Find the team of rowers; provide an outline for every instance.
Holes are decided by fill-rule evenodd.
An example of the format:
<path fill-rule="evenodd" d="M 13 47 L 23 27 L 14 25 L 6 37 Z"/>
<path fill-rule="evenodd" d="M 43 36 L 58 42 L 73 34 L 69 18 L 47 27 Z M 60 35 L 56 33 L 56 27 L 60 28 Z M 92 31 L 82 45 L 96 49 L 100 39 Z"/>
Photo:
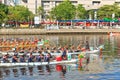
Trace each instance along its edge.
<path fill-rule="evenodd" d="M 33 55 L 31 52 L 29 56 L 25 55 L 25 54 L 18 56 L 19 55 L 15 53 L 12 57 L 12 60 L 8 60 L 11 58 L 9 58 L 9 54 L 4 55 L 2 58 L 2 62 L 4 63 L 8 63 L 12 61 L 13 63 L 20 62 L 50 62 L 50 60 L 52 57 L 50 53 L 48 53 L 45 55 L 44 55 L 40 52 L 38 56 L 33 56 Z"/>
<path fill-rule="evenodd" d="M 14 47 L 17 43 L 17 45 L 23 44 L 21 45 L 26 45 L 24 44 L 28 45 L 28 44 L 32 45 L 30 48 L 30 46 L 26 48 L 27 47 L 20 47 L 20 50 L 19 48 L 18 50 L 19 47 L 15 48 L 14 53 L 13 57 L 12 55 L 12 62 L 43 62 L 43 61 L 48 62 L 50 61 L 50 58 L 54 57 L 50 55 L 52 54 L 49 53 L 57 53 L 55 52 L 60 53 L 64 53 L 61 55 L 62 59 L 67 59 L 67 54 L 69 51 L 72 52 L 76 51 L 78 52 L 85 49 L 82 48 L 81 49 L 81 45 L 78 45 L 76 49 L 74 45 L 71 45 L 71 47 L 69 47 L 66 45 L 67 46 L 63 46 L 55 47 L 57 46 L 51 47 L 49 45 L 42 47 L 44 46 L 37 46 L 39 40 L 40 42 L 41 40 L 42 39 L 37 40 L 39 39 L 34 39 L 36 40 L 32 40 L 34 41 L 32 42 L 28 40 L 25 41 L 21 40 L 14 40 L 11 42 L 9 43 L 14 43 Z M 7 55 L 3 55 L 2 60 L 4 63 L 9 62 L 11 62 L 9 59 L 8 61 L 9 55 L 10 54 L 5 54 Z M 85 48 L 86 49 L 89 49 L 89 45 L 88 41 L 86 41 Z M 39 53 L 39 55 L 37 56 L 33 56 L 33 53 Z M 20 53 L 24 53 L 23 55 L 19 56 L 18 57 L 18 52 Z M 6 45 L 8 45 L 9 41 L 5 41 L 5 43 L 7 43 Z M 47 55 L 42 54 L 43 52 L 47 53 Z M 30 54 L 29 56 L 25 55 L 29 53 Z M 5 45 L 3 42 L 0 44 L 4 45 L 3 44 Z"/>
<path fill-rule="evenodd" d="M 14 38 L 16 39 L 0 39 L 0 51 L 9 51 L 13 49 L 14 48 L 16 48 L 16 51 L 20 51 L 22 49 L 28 49 L 26 50 L 32 49 L 36 49 L 34 48 L 38 47 L 38 43 L 42 41 L 43 39 L 34 38 L 26 39 Z M 48 43 L 47 41 L 46 43 L 44 39 L 44 46 L 42 46 L 42 48 L 46 49 L 44 48 L 49 48 L 50 50 L 50 48 L 55 50 L 57 47 L 60 48 L 64 46 L 58 45 L 60 46 L 55 47 L 57 46 L 51 46 L 49 41 L 48 39 Z M 76 49 L 75 45 L 65 45 L 64 47 L 71 49 L 72 50 Z M 81 49 L 81 43 L 80 46 L 78 43 L 77 50 L 80 49 Z M 82 44 L 83 46 L 84 44 L 85 43 Z"/>
<path fill-rule="evenodd" d="M 38 44 L 39 41 L 44 40 L 42 39 L 35 38 L 25 39 L 16 38 L 14 39 L 0 39 L 0 51 L 8 51 L 12 49 L 12 48 L 16 48 L 17 52 L 18 51 L 22 48 L 28 48 L 26 49 L 31 48 L 35 48 Z M 47 42 L 44 42 L 44 44 L 50 44 L 48 42 L 50 41 Z M 46 39 L 46 41 L 47 41 L 47 40 Z"/>

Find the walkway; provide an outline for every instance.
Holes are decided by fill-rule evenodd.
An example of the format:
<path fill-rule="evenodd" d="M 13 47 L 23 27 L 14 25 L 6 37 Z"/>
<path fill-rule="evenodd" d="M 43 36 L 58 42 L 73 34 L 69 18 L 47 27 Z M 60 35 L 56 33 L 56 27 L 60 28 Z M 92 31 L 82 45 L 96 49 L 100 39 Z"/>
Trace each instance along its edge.
<path fill-rule="evenodd" d="M 120 29 L 64 29 L 52 30 L 38 29 L 0 29 L 0 35 L 36 35 L 51 34 L 94 34 L 92 33 L 101 34 L 108 34 L 110 32 L 119 32 L 120 34 Z"/>

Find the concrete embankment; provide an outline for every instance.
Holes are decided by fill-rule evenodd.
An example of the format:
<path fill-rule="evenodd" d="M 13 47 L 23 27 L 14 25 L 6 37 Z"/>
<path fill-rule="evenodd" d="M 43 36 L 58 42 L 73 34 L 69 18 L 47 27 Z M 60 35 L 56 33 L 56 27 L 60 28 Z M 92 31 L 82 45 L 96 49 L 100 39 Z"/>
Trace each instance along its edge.
<path fill-rule="evenodd" d="M 93 33 L 98 34 L 108 34 L 110 32 L 115 32 L 120 33 L 120 30 L 118 29 L 64 29 L 52 30 L 38 29 L 0 29 L 0 35 L 38 35 L 53 34 L 95 34 Z"/>

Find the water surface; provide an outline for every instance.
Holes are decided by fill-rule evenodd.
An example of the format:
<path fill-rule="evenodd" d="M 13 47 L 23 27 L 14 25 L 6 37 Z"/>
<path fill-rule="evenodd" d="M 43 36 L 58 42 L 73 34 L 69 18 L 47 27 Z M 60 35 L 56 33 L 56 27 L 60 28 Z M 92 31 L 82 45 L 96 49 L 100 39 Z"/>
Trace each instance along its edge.
<path fill-rule="evenodd" d="M 75 34 L 77 35 L 17 35 L 13 36 L 15 35 L 6 36 L 8 35 L 0 36 L 0 38 L 5 39 L 14 38 L 12 39 L 20 38 L 24 39 L 39 38 L 47 39 L 50 41 L 50 45 L 53 46 L 53 45 L 57 46 L 62 45 L 73 45 L 77 46 L 78 44 L 82 44 L 83 47 L 86 40 L 89 41 L 90 45 L 91 46 L 96 47 L 102 44 L 105 44 L 105 49 L 103 55 L 102 62 L 98 65 L 101 65 L 104 70 L 102 71 L 91 71 L 81 70 L 78 68 L 79 66 L 75 64 L 73 65 L 63 65 L 61 66 L 66 66 L 66 72 L 62 71 L 60 66 L 54 65 L 46 66 L 42 66 L 36 67 L 38 66 L 30 67 L 20 67 L 4 68 L 0 68 L 0 79 L 3 80 L 119 80 L 120 78 L 120 60 L 119 56 L 120 50 L 119 51 L 120 46 L 119 39 L 120 41 L 120 37 L 119 36 L 115 36 L 111 37 L 107 35 L 98 35 L 94 34 L 90 35 L 79 35 Z M 98 64 L 96 64 L 92 66 L 94 66 L 94 67 Z"/>

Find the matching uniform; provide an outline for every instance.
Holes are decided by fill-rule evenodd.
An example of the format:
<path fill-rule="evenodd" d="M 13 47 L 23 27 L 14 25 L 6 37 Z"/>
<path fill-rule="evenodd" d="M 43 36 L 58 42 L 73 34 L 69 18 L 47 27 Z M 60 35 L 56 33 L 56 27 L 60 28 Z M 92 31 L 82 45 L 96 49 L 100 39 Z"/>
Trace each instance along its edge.
<path fill-rule="evenodd" d="M 14 63 L 18 62 L 18 60 L 16 56 L 13 56 L 12 61 Z"/>

